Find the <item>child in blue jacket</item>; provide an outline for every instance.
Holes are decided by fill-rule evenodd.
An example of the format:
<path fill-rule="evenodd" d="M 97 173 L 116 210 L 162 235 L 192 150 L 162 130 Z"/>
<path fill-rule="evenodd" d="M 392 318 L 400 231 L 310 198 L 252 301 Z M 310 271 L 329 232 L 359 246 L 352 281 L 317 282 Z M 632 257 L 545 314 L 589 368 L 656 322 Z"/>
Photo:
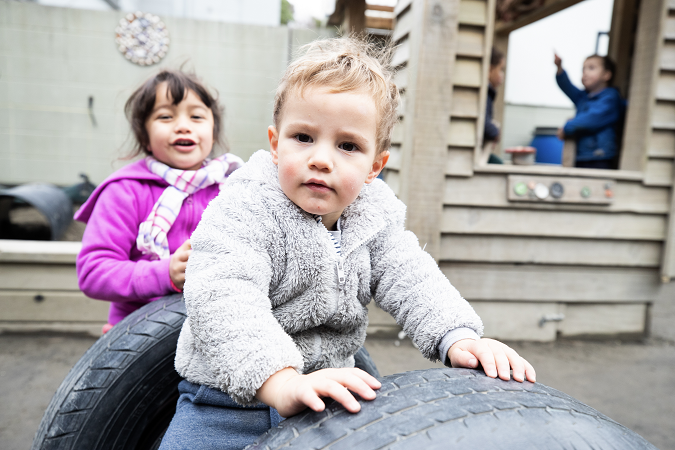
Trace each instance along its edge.
<path fill-rule="evenodd" d="M 617 89 L 610 87 L 615 71 L 615 65 L 611 59 L 606 56 L 592 55 L 585 60 L 583 67 L 582 83 L 585 89 L 581 90 L 572 84 L 562 66 L 562 59 L 556 53 L 554 62 L 558 68 L 556 78 L 557 83 L 562 90 L 572 101 L 576 107 L 577 113 L 575 117 L 567 122 L 563 128 L 559 129 L 558 136 L 561 140 L 567 138 L 572 138 L 576 140 L 577 148 L 575 166 L 584 168 L 615 169 L 618 154 L 617 135 L 617 125 L 623 116 L 625 103 Z"/>

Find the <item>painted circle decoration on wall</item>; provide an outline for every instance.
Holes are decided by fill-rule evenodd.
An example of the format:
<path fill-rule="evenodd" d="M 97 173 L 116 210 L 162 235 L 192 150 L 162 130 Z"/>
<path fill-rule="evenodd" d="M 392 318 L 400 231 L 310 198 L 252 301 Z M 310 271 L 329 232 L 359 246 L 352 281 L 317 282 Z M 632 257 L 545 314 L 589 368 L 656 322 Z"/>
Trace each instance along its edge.
<path fill-rule="evenodd" d="M 137 12 L 127 14 L 119 23 L 115 30 L 116 34 L 116 42 L 119 50 L 127 59 L 136 64 L 143 66 L 151 65 L 157 63 L 165 56 L 168 51 L 170 41 L 168 31 L 165 25 L 158 16 L 148 13 Z"/>

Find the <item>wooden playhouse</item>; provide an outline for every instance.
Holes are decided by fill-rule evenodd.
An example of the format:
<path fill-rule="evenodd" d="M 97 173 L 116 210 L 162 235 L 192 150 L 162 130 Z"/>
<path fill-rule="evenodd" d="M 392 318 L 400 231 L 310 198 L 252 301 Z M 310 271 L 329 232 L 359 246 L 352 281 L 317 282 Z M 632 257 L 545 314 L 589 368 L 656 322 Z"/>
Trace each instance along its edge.
<path fill-rule="evenodd" d="M 392 37 L 398 45 L 393 62 L 400 68 L 396 79 L 403 98 L 386 180 L 408 206 L 408 225 L 439 263 L 442 270 L 485 320 L 487 335 L 505 339 L 552 340 L 559 336 L 643 335 L 649 333 L 650 309 L 654 302 L 669 301 L 666 286 L 675 276 L 675 203 L 671 194 L 675 153 L 675 3 L 671 0 L 615 0 L 608 53 L 618 62 L 617 84 L 629 103 L 618 170 L 579 169 L 571 167 L 496 165 L 480 163 L 490 50 L 493 45 L 507 53 L 509 32 L 575 4 L 579 0 L 547 0 L 525 1 L 530 10 L 507 22 L 497 20 L 495 10 L 509 5 L 493 0 L 399 0 L 394 12 L 396 20 Z M 542 184 L 549 188 L 556 183 L 563 188 L 564 196 L 538 198 L 530 188 Z M 497 99 L 495 111 L 498 121 L 504 109 L 503 97 Z"/>

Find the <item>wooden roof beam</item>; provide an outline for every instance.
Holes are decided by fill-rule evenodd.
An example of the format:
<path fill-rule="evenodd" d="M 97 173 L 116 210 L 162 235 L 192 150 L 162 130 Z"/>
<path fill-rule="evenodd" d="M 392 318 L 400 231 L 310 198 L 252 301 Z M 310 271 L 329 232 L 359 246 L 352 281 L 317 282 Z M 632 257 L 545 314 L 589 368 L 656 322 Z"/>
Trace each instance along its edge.
<path fill-rule="evenodd" d="M 569 7 L 581 2 L 582 0 L 545 0 L 543 5 L 531 13 L 522 16 L 511 22 L 504 22 L 498 21 L 495 25 L 495 35 L 504 35 L 549 16 Z"/>

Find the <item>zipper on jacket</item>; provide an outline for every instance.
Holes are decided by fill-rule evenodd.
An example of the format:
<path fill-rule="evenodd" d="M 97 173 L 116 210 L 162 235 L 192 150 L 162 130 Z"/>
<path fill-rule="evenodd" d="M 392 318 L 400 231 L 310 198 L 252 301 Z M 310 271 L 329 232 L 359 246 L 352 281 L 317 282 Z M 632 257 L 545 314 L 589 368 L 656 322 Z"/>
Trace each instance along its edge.
<path fill-rule="evenodd" d="M 342 257 L 338 257 L 337 265 L 338 283 L 340 287 L 343 287 L 345 283 L 346 279 L 345 277 L 344 266 Z"/>

